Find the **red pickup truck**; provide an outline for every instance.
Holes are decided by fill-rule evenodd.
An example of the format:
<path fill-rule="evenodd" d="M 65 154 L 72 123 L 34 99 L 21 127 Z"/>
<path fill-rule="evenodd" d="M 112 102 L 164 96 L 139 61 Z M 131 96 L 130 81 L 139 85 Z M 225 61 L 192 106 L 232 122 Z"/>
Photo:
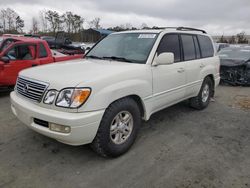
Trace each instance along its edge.
<path fill-rule="evenodd" d="M 51 50 L 48 45 L 48 43 L 44 40 L 34 38 L 24 37 L 14 37 L 4 36 L 0 38 L 0 88 L 8 86 L 14 86 L 19 72 L 24 69 L 40 65 L 69 60 L 83 58 L 84 54 L 66 55 L 56 51 Z"/>

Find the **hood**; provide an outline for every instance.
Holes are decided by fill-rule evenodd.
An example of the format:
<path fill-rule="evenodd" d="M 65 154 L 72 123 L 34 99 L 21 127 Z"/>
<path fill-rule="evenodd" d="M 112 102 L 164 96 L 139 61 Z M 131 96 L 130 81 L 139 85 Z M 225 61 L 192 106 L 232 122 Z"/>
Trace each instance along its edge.
<path fill-rule="evenodd" d="M 236 66 L 240 66 L 244 65 L 246 61 L 244 60 L 230 59 L 220 59 L 220 65 L 223 66 L 233 67 Z"/>
<path fill-rule="evenodd" d="M 48 83 L 57 89 L 60 89 L 65 86 L 70 87 L 74 87 L 81 83 L 86 83 L 104 79 L 108 77 L 113 77 L 117 75 L 118 76 L 123 73 L 136 69 L 140 70 L 140 64 L 135 64 L 115 61 L 101 60 L 85 59 L 66 61 L 65 62 L 49 64 L 50 65 L 44 65 L 37 67 L 31 68 L 21 71 L 19 75 L 24 77 L 29 78 Z"/>

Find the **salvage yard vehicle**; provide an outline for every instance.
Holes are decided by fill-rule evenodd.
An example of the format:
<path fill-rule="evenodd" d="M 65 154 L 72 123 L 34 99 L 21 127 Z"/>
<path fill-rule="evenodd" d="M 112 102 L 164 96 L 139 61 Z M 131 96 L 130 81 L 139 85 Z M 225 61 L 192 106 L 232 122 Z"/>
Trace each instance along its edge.
<path fill-rule="evenodd" d="M 220 58 L 221 68 L 220 67 L 221 83 L 223 84 L 227 84 L 236 86 L 239 85 L 246 86 L 250 86 L 250 46 L 243 46 L 241 47 L 230 47 L 222 49 L 218 54 Z"/>
<path fill-rule="evenodd" d="M 192 28 L 179 27 L 179 28 L 164 28 L 156 30 L 142 30 L 113 33 L 100 41 L 88 52 L 85 59 L 71 62 L 42 66 L 20 72 L 15 89 L 11 94 L 11 107 L 14 114 L 25 124 L 30 128 L 42 134 L 67 144 L 74 145 L 91 144 L 92 148 L 100 155 L 108 157 L 116 157 L 123 154 L 131 147 L 135 140 L 142 120 L 148 120 L 153 113 L 184 100 L 189 100 L 191 107 L 201 110 L 207 107 L 220 80 L 219 73 L 219 59 L 215 51 L 211 38 L 205 31 Z"/>
<path fill-rule="evenodd" d="M 48 45 L 46 41 L 34 38 L 26 37 L 15 37 L 5 36 L 0 38 L 0 87 L 14 86 L 19 72 L 24 69 L 40 65 L 48 64 L 57 62 L 76 59 L 83 58 L 83 54 L 71 55 L 67 55 L 56 52 L 52 53 L 52 52 Z"/>
<path fill-rule="evenodd" d="M 215 43 L 215 45 L 217 52 L 218 52 L 224 48 L 230 47 L 230 44 L 226 43 Z"/>

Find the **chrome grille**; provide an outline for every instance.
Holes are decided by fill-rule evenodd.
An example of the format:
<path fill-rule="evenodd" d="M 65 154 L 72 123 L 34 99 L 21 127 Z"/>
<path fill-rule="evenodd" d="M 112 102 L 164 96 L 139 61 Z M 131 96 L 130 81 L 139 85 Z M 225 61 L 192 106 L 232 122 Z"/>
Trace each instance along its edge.
<path fill-rule="evenodd" d="M 44 93 L 48 86 L 48 84 L 46 83 L 33 80 L 21 77 L 18 77 L 16 85 L 16 89 L 17 93 L 36 102 L 40 102 L 42 99 Z"/>

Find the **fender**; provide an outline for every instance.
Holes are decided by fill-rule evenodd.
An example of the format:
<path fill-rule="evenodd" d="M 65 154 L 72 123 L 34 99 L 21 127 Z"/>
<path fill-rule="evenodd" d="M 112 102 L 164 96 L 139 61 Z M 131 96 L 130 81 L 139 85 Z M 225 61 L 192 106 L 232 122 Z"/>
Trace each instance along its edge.
<path fill-rule="evenodd" d="M 120 81 L 109 85 L 107 84 L 106 86 L 99 90 L 98 86 L 92 88 L 92 92 L 91 96 L 87 102 L 88 103 L 84 104 L 82 108 L 78 109 L 78 112 L 89 111 L 93 111 L 102 109 L 106 109 L 110 104 L 119 99 L 122 98 L 133 95 L 139 96 L 144 107 L 144 111 L 146 111 L 145 105 L 143 101 L 143 98 L 152 95 L 152 84 L 150 79 L 133 79 L 127 80 L 125 79 L 124 81 Z M 79 88 L 82 85 L 78 85 Z"/>

